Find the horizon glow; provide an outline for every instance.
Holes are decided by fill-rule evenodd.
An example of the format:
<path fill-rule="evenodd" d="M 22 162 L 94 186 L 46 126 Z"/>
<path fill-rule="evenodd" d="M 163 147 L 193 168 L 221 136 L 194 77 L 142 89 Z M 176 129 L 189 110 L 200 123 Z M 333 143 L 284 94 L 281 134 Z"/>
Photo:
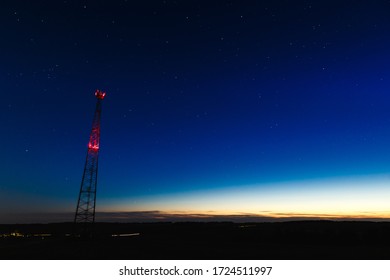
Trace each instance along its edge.
<path fill-rule="evenodd" d="M 365 217 L 390 218 L 388 203 L 390 199 L 390 177 L 386 175 L 377 175 L 373 176 L 361 176 L 276 183 L 240 186 L 236 186 L 220 189 L 177 193 L 168 195 L 157 195 L 117 199 L 113 202 L 107 199 L 101 202 L 100 211 L 107 212 L 146 211 L 162 211 L 168 213 L 209 214 L 218 215 L 262 215 L 272 217 L 305 216 L 360 218 Z"/>

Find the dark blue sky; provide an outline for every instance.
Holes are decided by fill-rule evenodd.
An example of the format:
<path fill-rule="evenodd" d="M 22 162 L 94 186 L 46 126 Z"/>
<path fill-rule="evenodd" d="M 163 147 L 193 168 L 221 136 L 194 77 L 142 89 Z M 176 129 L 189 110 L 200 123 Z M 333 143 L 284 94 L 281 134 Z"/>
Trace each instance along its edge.
<path fill-rule="evenodd" d="M 75 208 L 95 104 L 94 91 L 98 88 L 107 92 L 103 105 L 97 206 L 102 211 L 201 211 L 240 212 L 277 211 L 278 207 L 270 210 L 259 202 L 259 208 L 243 209 L 244 200 L 216 209 L 212 199 L 206 202 L 200 199 L 186 205 L 196 197 L 211 198 L 225 192 L 238 197 L 250 188 L 261 197 L 263 193 L 273 193 L 274 198 L 300 188 L 300 182 L 309 180 L 313 183 L 299 197 L 311 192 L 323 192 L 347 178 L 355 182 L 364 175 L 365 190 L 376 189 L 374 182 L 387 182 L 390 169 L 390 129 L 389 97 L 390 1 L 6 1 L 0 10 L 1 53 L 0 79 L 2 104 L 0 114 L 2 158 L 0 175 L 0 209 L 3 215 L 10 213 L 71 211 Z M 381 206 L 376 210 L 358 202 L 352 210 L 328 209 L 325 202 L 322 212 L 291 208 L 284 211 L 320 214 L 329 211 L 352 214 L 358 211 L 389 211 Z"/>

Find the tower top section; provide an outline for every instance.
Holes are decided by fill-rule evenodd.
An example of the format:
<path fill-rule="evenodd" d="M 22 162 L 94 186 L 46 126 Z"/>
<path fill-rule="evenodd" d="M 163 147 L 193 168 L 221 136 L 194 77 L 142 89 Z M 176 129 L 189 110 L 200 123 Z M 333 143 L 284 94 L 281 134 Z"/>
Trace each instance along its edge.
<path fill-rule="evenodd" d="M 96 90 L 95 95 L 97 98 L 102 100 L 102 98 L 103 100 L 106 94 L 105 92 L 98 90 Z"/>

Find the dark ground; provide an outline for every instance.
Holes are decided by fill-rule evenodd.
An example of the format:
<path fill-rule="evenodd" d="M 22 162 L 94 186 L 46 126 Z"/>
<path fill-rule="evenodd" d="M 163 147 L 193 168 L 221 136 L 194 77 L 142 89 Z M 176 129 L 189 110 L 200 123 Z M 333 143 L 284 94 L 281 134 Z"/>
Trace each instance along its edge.
<path fill-rule="evenodd" d="M 78 238 L 64 235 L 72 231 L 73 223 L 52 224 L 8 225 L 0 225 L 0 235 L 17 231 L 23 235 L 29 235 L 46 233 L 52 236 L 6 237 L 0 237 L 0 259 L 113 259 L 270 259 L 390 259 L 390 222 L 344 222 L 322 221 L 301 221 L 297 222 L 251 223 L 182 223 L 130 223 L 126 224 L 112 223 L 95 223 L 95 234 L 93 238 L 89 239 Z M 141 233 L 137 236 L 119 237 L 111 237 L 111 235 L 120 233 Z"/>

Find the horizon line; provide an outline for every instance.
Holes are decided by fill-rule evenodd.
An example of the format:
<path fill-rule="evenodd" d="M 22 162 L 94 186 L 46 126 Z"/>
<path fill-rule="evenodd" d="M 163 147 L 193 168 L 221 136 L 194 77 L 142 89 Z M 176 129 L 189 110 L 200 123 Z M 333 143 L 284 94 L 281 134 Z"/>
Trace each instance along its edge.
<path fill-rule="evenodd" d="M 321 220 L 334 221 L 390 221 L 390 213 L 371 213 L 363 212 L 354 214 L 331 214 L 327 213 L 323 214 L 305 213 L 267 213 L 262 212 L 262 214 L 237 212 L 238 213 L 228 213 L 224 214 L 213 211 L 204 212 L 170 211 L 149 210 L 151 211 L 106 211 L 96 212 L 96 223 L 102 222 L 127 223 L 150 222 L 234 222 L 238 223 L 253 222 L 273 222 L 296 221 Z M 52 223 L 65 222 L 74 222 L 74 212 L 49 212 L 11 213 L 0 216 L 0 224 Z"/>

